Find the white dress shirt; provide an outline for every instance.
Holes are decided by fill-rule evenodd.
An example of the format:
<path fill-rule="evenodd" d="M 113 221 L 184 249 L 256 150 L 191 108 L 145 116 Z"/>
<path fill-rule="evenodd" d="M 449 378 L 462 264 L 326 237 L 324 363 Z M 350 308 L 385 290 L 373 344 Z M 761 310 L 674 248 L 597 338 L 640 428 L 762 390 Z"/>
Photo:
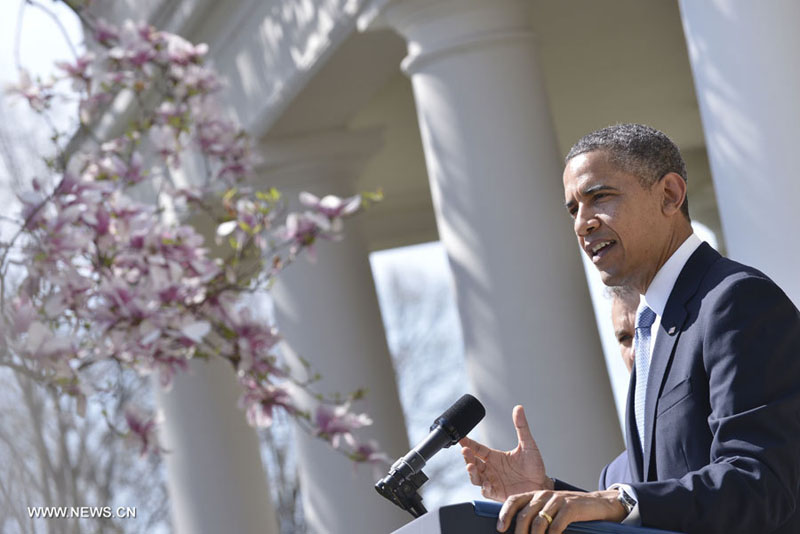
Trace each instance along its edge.
<path fill-rule="evenodd" d="M 668 299 L 681 272 L 690 257 L 703 242 L 693 232 L 680 246 L 664 264 L 653 279 L 644 295 L 640 299 L 639 309 L 646 305 L 656 314 L 656 318 L 651 327 L 650 348 L 650 356 L 652 354 L 661 321 Z"/>

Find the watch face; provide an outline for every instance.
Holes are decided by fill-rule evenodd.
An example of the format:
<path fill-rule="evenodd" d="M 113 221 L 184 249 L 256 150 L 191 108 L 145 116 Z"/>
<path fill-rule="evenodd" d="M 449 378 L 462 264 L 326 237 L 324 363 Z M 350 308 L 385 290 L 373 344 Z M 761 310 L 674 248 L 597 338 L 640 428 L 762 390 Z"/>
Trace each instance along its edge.
<path fill-rule="evenodd" d="M 618 489 L 619 492 L 618 499 L 622 504 L 626 510 L 627 513 L 630 513 L 636 505 L 637 501 L 631 496 L 620 486 Z"/>

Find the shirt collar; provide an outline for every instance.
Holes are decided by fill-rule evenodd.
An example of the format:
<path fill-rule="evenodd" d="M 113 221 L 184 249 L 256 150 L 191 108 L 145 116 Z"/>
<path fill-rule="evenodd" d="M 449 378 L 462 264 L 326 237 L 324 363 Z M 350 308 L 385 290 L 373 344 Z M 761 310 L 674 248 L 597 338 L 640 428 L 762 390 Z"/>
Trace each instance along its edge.
<path fill-rule="evenodd" d="M 659 317 L 663 316 L 664 311 L 670 294 L 680 273 L 691 256 L 694 252 L 703 242 L 693 232 L 669 258 L 659 270 L 649 286 L 643 298 L 643 303 L 655 312 Z"/>

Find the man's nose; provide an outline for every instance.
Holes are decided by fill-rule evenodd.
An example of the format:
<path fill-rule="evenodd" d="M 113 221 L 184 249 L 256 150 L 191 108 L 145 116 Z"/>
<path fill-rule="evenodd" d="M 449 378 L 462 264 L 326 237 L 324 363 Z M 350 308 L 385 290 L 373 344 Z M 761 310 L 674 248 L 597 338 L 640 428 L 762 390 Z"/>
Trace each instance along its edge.
<path fill-rule="evenodd" d="M 584 237 L 596 230 L 599 225 L 599 222 L 595 216 L 591 211 L 583 207 L 579 207 L 579 208 L 574 221 L 574 230 L 577 236 Z"/>

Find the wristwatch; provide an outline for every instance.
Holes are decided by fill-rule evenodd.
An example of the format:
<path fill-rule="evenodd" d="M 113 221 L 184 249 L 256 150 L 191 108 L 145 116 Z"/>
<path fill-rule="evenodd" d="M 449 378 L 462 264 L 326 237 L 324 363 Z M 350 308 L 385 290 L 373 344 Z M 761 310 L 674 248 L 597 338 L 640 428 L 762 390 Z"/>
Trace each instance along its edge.
<path fill-rule="evenodd" d="M 629 515 L 637 504 L 637 500 L 627 492 L 623 486 L 619 485 L 615 485 L 618 492 L 618 496 L 617 498 L 624 508 L 627 515 Z"/>

